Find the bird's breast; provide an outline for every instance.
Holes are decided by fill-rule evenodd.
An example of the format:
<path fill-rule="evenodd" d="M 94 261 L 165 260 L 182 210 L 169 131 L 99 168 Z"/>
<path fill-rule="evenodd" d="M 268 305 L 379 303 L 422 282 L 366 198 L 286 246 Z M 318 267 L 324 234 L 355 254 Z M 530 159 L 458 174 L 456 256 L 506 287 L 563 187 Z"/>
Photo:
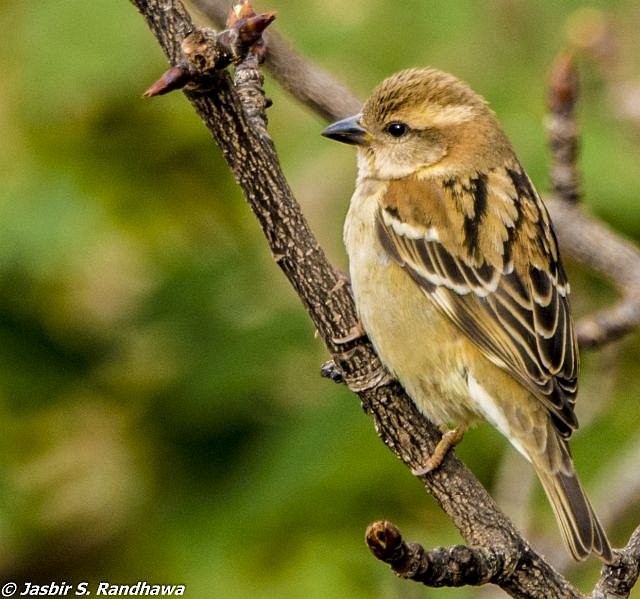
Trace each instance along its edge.
<path fill-rule="evenodd" d="M 381 199 L 387 188 L 387 182 L 367 179 L 359 181 L 352 199 L 345 223 L 344 240 L 349 258 L 351 283 L 360 321 L 384 364 L 400 381 L 419 408 L 429 417 L 437 422 L 457 424 L 466 424 L 476 419 L 477 411 L 469 398 L 467 352 L 469 342 L 452 322 L 442 314 L 402 267 L 389 256 L 378 239 L 375 225 Z"/>

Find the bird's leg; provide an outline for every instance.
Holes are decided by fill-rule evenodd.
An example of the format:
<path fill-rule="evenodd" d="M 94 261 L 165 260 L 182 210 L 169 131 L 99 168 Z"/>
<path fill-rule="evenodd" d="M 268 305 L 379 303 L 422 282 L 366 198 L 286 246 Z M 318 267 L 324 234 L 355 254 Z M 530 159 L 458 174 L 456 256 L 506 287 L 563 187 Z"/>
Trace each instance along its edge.
<path fill-rule="evenodd" d="M 344 337 L 332 337 L 333 342 L 339 345 L 344 345 L 366 336 L 366 333 L 363 328 L 359 321 L 352 326 Z"/>
<path fill-rule="evenodd" d="M 324 363 L 321 369 L 321 375 L 332 380 L 337 383 L 341 383 L 346 382 L 341 369 L 338 364 L 343 358 L 348 360 L 355 350 L 352 349 L 334 354 L 334 359 L 328 361 Z M 359 321 L 352 326 L 344 337 L 332 337 L 332 341 L 337 345 L 343 345 L 348 344 L 361 338 L 366 337 L 366 333 L 361 325 Z"/>
<path fill-rule="evenodd" d="M 462 440 L 466 428 L 463 426 L 459 426 L 454 429 L 449 429 L 445 426 L 441 428 L 443 433 L 434 450 L 427 460 L 424 466 L 418 469 L 412 469 L 412 473 L 417 476 L 422 476 L 440 467 L 445 457 L 449 451 Z"/>

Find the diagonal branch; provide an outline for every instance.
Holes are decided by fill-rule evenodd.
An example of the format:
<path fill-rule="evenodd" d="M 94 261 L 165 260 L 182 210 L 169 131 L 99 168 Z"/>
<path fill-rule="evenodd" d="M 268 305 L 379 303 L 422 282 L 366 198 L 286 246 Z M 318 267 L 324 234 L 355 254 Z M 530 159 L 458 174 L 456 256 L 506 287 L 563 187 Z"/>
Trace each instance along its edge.
<path fill-rule="evenodd" d="M 173 67 L 186 64 L 188 73 L 197 73 L 192 81 L 207 81 L 205 86 L 189 85 L 183 91 L 220 147 L 224 157 L 262 228 L 274 258 L 296 291 L 333 358 L 333 370 L 357 393 L 384 443 L 412 469 L 418 470 L 432 452 L 439 437 L 437 429 L 423 417 L 398 384 L 386 373 L 368 340 L 360 334 L 352 298 L 340 277 L 328 262 L 307 224 L 281 170 L 273 144 L 254 111 L 260 102 L 255 103 L 255 84 L 260 81 L 255 56 L 247 55 L 238 66 L 235 85 L 225 71 L 199 73 L 202 61 L 189 62 L 191 54 L 183 51 L 202 30 L 195 29 L 188 15 L 178 0 L 131 0 L 145 18 Z M 501 566 L 491 578 L 514 597 L 548 597 L 548 589 L 558 589 L 557 597 L 581 597 L 567 581 L 528 546 L 475 478 L 453 454 L 449 453 L 440 468 L 421 477 L 424 484 L 472 547 L 491 549 L 471 551 L 479 565 L 484 556 L 500 555 Z M 199 39 L 209 39 L 215 46 L 218 36 L 208 29 Z M 250 102 L 249 109 L 242 103 Z"/>
<path fill-rule="evenodd" d="M 491 583 L 498 585 L 514 596 L 520 596 L 516 582 L 521 574 L 527 578 L 527 597 L 549 597 L 571 599 L 583 597 L 568 582 L 560 577 L 549 579 L 544 572 L 522 572 L 521 568 L 527 568 L 532 564 L 525 564 L 524 560 L 515 570 L 515 575 L 507 576 L 505 570 L 505 563 L 509 558 L 498 548 L 489 546 L 471 547 L 460 545 L 447 548 L 437 548 L 427 551 L 419 544 L 405 542 L 399 529 L 390 522 L 378 521 L 369 526 L 366 533 L 366 541 L 373 554 L 379 559 L 387 563 L 398 576 L 432 587 L 458 587 L 470 585 L 477 586 Z"/>
<path fill-rule="evenodd" d="M 637 580 L 640 573 L 640 527 L 638 527 L 632 535 L 627 545 L 621 552 L 617 564 L 613 564 L 604 568 L 600 579 L 596 585 L 592 594 L 592 599 L 616 599 L 628 597 Z"/>
<path fill-rule="evenodd" d="M 329 73 L 317 65 L 312 63 L 294 50 L 282 36 L 270 29 L 265 35 L 268 51 L 265 62 L 265 66 L 277 82 L 281 86 L 302 104 L 308 107 L 326 121 L 333 121 L 356 113 L 360 110 L 362 103 L 346 86 Z M 188 0 L 217 27 L 224 28 L 230 3 L 225 0 Z"/>
<path fill-rule="evenodd" d="M 578 205 L 554 198 L 546 201 L 557 232 L 563 253 L 588 266 L 600 275 L 614 283 L 620 294 L 620 299 L 611 306 L 585 316 L 577 322 L 577 334 L 581 347 L 595 348 L 620 338 L 640 326 L 640 251 L 631 243 L 623 238 L 603 223 L 591 217 Z"/>
<path fill-rule="evenodd" d="M 554 161 L 552 165 L 553 198 L 546 202 L 562 247 L 563 254 L 591 268 L 613 283 L 621 295 L 620 300 L 613 305 L 583 318 L 576 323 L 578 339 L 582 347 L 596 348 L 623 336 L 640 326 L 640 253 L 634 245 L 587 214 L 577 201 L 579 194 L 578 176 L 575 164 L 578 131 L 573 111 L 566 112 L 567 104 L 559 107 L 560 117 L 550 117 L 555 124 L 552 139 Z M 327 73 L 295 52 L 280 36 L 270 31 L 268 56 L 265 65 L 271 72 L 275 80 L 302 103 L 327 120 L 335 120 L 359 112 L 361 101 L 344 86 Z M 217 25 L 223 25 L 227 8 L 226 0 L 190 0 L 204 15 Z M 566 94 L 565 100 L 575 104 L 577 89 L 571 87 L 570 79 L 575 76 L 566 62 L 565 71 L 551 82 L 557 93 Z M 554 198 L 563 196 L 571 199 L 571 206 L 564 206 Z M 585 234 L 585 230 L 589 231 L 593 236 Z"/>
<path fill-rule="evenodd" d="M 548 125 L 551 153 L 550 175 L 553 201 L 547 201 L 564 250 L 578 261 L 588 265 L 599 274 L 615 283 L 621 298 L 611 306 L 585 317 L 578 323 L 577 333 L 580 344 L 584 347 L 596 347 L 620 337 L 640 325 L 640 250 L 598 221 L 587 216 L 580 206 L 580 177 L 577 165 L 579 141 L 579 128 L 576 115 L 576 106 L 579 89 L 578 73 L 572 55 L 562 53 L 552 67 L 549 88 L 549 110 Z"/>

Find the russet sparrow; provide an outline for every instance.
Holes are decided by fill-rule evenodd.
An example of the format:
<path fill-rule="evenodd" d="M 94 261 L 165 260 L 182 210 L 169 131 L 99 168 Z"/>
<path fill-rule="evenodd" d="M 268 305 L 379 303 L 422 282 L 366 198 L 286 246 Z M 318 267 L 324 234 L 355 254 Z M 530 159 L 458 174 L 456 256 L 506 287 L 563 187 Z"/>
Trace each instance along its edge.
<path fill-rule="evenodd" d="M 579 363 L 577 344 L 568 299 L 569 287 L 549 215 L 494 115 L 483 98 L 453 76 L 432 68 L 405 70 L 385 80 L 374 91 L 359 114 L 330 125 L 322 135 L 357 147 L 358 177 L 344 226 L 344 239 L 349 258 L 351 285 L 360 321 L 385 366 L 396 376 L 419 409 L 437 424 L 466 427 L 484 418 L 496 427 L 534 467 L 554 511 L 568 549 L 580 561 L 593 552 L 607 563 L 613 559 L 609 542 L 579 482 L 567 442 L 578 424 L 574 411 Z"/>

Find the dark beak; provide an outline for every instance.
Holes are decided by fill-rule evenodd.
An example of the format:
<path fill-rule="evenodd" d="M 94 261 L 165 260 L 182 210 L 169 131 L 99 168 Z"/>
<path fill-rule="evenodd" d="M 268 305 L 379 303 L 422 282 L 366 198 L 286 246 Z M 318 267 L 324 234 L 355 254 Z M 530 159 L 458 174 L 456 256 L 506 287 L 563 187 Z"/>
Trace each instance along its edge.
<path fill-rule="evenodd" d="M 364 129 L 360 123 L 361 115 L 357 115 L 343 119 L 332 124 L 322 131 L 322 135 L 328 138 L 344 143 L 354 145 L 364 145 L 368 144 L 370 140 L 370 136 L 366 129 Z"/>

